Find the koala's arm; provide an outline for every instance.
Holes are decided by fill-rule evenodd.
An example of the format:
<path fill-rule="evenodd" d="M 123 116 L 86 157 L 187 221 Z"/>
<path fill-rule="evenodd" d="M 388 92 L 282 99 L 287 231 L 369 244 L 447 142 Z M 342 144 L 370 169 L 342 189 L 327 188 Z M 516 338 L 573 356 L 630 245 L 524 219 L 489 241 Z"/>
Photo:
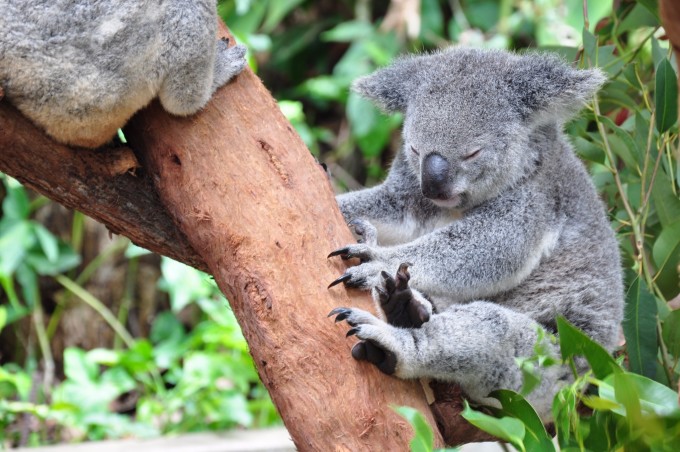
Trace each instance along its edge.
<path fill-rule="evenodd" d="M 401 151 L 396 157 L 386 180 L 381 184 L 374 187 L 346 193 L 336 197 L 339 208 L 347 222 L 360 219 L 368 221 L 377 228 L 382 235 L 408 235 L 407 217 L 422 217 L 423 213 L 421 207 L 413 199 L 424 201 L 422 197 L 414 197 L 414 193 L 419 193 L 420 189 L 418 181 L 408 167 Z M 386 237 L 378 237 L 379 242 Z"/>
<path fill-rule="evenodd" d="M 368 242 L 345 247 L 340 255 L 361 258 L 362 264 L 347 269 L 343 281 L 347 286 L 371 289 L 381 283 L 381 271 L 387 271 L 390 275 L 404 262 L 410 262 L 411 286 L 433 298 L 446 298 L 448 303 L 474 300 L 490 296 L 512 288 L 519 284 L 538 264 L 542 255 L 554 245 L 559 232 L 557 222 L 552 216 L 548 200 L 543 195 L 532 193 L 532 187 L 516 189 L 467 214 L 464 218 L 407 243 L 385 248 Z"/>

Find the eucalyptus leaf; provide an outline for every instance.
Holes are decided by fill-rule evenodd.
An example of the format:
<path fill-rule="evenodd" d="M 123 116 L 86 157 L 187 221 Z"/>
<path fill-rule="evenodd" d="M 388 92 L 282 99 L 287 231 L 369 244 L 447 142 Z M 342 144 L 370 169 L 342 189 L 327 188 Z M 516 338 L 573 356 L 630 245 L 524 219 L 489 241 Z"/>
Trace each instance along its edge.
<path fill-rule="evenodd" d="M 644 281 L 638 277 L 632 284 L 627 294 L 624 312 L 623 329 L 626 340 L 630 370 L 651 378 L 656 375 L 657 339 L 656 328 L 657 310 L 655 298 L 649 291 Z"/>
<path fill-rule="evenodd" d="M 575 327 L 560 315 L 557 319 L 558 334 L 562 356 L 564 360 L 579 355 L 584 355 L 597 378 L 602 379 L 611 374 L 622 372 L 620 367 L 606 350 Z"/>
<path fill-rule="evenodd" d="M 397 413 L 406 419 L 414 430 L 414 436 L 409 445 L 411 452 L 431 452 L 434 447 L 434 436 L 431 428 L 422 413 L 415 409 L 407 406 L 402 406 L 393 408 Z"/>
<path fill-rule="evenodd" d="M 654 96 L 656 111 L 656 127 L 660 134 L 665 132 L 673 126 L 677 122 L 678 108 L 678 93 L 676 73 L 668 59 L 664 58 L 659 64 L 656 69 L 656 87 Z"/>
<path fill-rule="evenodd" d="M 462 417 L 478 428 L 502 440 L 510 443 L 517 448 L 522 451 L 526 450 L 523 443 L 526 432 L 525 426 L 523 422 L 512 417 L 507 417 L 496 418 L 470 408 L 469 404 L 465 401 Z"/>

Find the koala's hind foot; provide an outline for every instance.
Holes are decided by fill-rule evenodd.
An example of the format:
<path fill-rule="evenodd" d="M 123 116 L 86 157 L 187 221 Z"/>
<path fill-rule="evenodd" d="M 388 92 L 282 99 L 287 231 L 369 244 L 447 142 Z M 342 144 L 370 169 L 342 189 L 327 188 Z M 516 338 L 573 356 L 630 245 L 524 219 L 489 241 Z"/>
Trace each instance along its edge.
<path fill-rule="evenodd" d="M 359 361 L 367 361 L 374 365 L 385 374 L 391 375 L 395 373 L 397 362 L 397 355 L 375 341 L 370 339 L 368 340 L 363 340 L 354 345 L 351 352 L 353 358 Z M 352 327 L 346 334 L 347 337 L 354 335 L 361 331 L 362 325 L 373 324 L 377 332 L 380 323 L 384 323 L 367 312 L 358 309 L 342 308 L 336 308 L 330 312 L 329 317 L 336 314 L 335 322 L 346 320 L 348 324 Z"/>
<path fill-rule="evenodd" d="M 388 323 L 394 326 L 405 328 L 419 328 L 430 319 L 432 308 L 430 303 L 420 294 L 416 290 L 412 290 L 408 284 L 410 277 L 408 267 L 412 264 L 406 263 L 402 263 L 393 279 L 387 272 L 382 271 L 383 284 L 374 288 L 374 297 L 385 314 Z"/>
<path fill-rule="evenodd" d="M 247 48 L 243 45 L 238 45 L 231 47 L 228 46 L 229 42 L 229 38 L 223 38 L 217 41 L 217 51 L 213 79 L 213 91 L 226 83 L 241 72 L 245 67 L 246 63 L 245 56 Z"/>

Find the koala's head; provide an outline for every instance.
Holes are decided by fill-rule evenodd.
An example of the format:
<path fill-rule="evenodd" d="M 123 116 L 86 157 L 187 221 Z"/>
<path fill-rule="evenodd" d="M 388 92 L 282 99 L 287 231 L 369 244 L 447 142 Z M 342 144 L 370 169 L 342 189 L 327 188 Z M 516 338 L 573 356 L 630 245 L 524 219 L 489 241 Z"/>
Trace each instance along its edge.
<path fill-rule="evenodd" d="M 405 113 L 403 151 L 419 179 L 423 195 L 443 208 L 468 208 L 495 197 L 532 171 L 540 157 L 536 146 L 529 146 L 531 133 L 546 124 L 560 125 L 581 109 L 606 79 L 599 70 L 576 70 L 555 56 L 540 54 L 515 55 L 508 52 L 455 48 L 444 52 L 399 59 L 392 65 L 356 81 L 352 88 L 388 112 L 400 111 Z"/>

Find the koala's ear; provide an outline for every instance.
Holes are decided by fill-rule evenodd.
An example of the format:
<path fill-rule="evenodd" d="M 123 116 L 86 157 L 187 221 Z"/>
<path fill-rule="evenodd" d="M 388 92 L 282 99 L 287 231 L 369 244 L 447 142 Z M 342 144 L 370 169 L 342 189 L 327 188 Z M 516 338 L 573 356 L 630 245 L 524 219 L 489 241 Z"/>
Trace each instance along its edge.
<path fill-rule="evenodd" d="M 386 112 L 405 111 L 410 97 L 418 87 L 414 85 L 419 72 L 418 57 L 409 56 L 398 59 L 390 66 L 380 69 L 369 75 L 357 79 L 352 85 L 352 90 L 372 101 Z"/>
<path fill-rule="evenodd" d="M 558 58 L 553 56 L 533 55 L 529 57 L 522 57 L 524 64 L 517 71 L 513 71 L 510 83 L 514 92 L 518 94 L 518 110 L 525 119 L 538 121 L 551 120 L 566 121 L 584 107 L 607 80 L 606 75 L 598 69 L 579 70 L 573 68 Z"/>

